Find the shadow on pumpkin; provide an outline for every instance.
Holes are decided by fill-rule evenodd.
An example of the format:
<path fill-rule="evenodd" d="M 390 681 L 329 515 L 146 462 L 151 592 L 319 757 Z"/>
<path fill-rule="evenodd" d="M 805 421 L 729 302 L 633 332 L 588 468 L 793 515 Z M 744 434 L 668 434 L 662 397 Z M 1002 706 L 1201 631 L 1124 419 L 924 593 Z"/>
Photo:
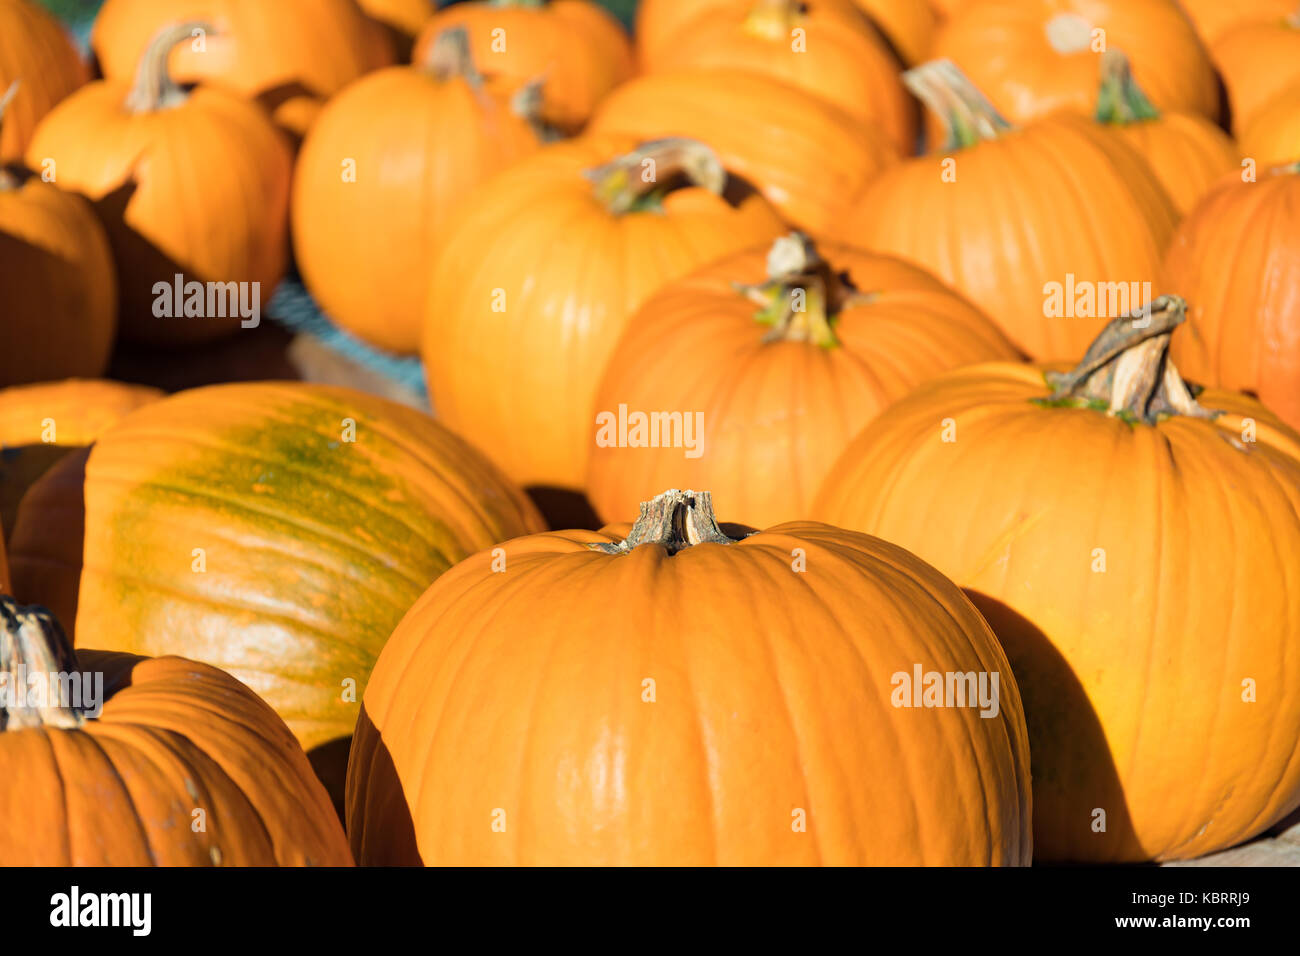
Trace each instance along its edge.
<path fill-rule="evenodd" d="M 91 447 L 76 448 L 58 447 L 59 459 L 33 482 L 22 497 L 9 539 L 9 560 L 14 597 L 23 603 L 41 605 L 52 611 L 70 640 L 75 643 L 75 627 L 82 562 L 85 516 L 84 493 L 85 469 Z"/>
<path fill-rule="evenodd" d="M 354 858 L 359 865 L 404 866 L 423 866 L 408 802 L 391 757 L 378 728 L 373 724 L 363 703 L 353 740 L 352 759 L 348 777 L 348 802 L 346 826 Z"/>
<path fill-rule="evenodd" d="M 551 530 L 580 529 L 598 531 L 604 524 L 599 518 L 585 494 L 569 489 L 545 486 L 530 486 L 524 490 L 543 517 Z M 634 519 L 636 515 L 630 515 L 629 520 Z"/>
<path fill-rule="evenodd" d="M 1034 863 L 1067 863 L 1086 858 L 1141 859 L 1144 855 L 1132 825 L 1130 813 L 1101 723 L 1073 669 L 1047 638 L 1032 622 L 992 597 L 967 588 L 966 593 L 994 630 L 1009 660 L 1022 699 L 1029 734 L 1033 799 Z M 1097 808 L 1105 811 L 1105 832 L 1093 831 Z M 1046 747 L 1053 748 L 1052 773 L 1042 757 Z"/>

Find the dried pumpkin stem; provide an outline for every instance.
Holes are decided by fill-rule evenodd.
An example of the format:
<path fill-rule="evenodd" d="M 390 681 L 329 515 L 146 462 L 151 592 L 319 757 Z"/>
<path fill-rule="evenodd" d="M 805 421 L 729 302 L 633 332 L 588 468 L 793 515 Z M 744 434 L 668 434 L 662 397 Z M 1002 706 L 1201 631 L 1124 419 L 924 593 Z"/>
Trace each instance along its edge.
<path fill-rule="evenodd" d="M 945 149 L 958 149 L 972 146 L 983 140 L 995 139 L 1013 128 L 998 112 L 992 104 L 951 60 L 941 59 L 922 64 L 903 73 L 904 84 L 944 123 L 947 134 Z"/>
<path fill-rule="evenodd" d="M 751 33 L 768 39 L 788 41 L 791 30 L 797 22 L 802 11 L 802 0 L 752 0 L 752 5 L 743 25 L 744 29 Z"/>
<path fill-rule="evenodd" d="M 86 719 L 80 710 L 48 699 L 49 695 L 41 694 L 39 704 L 28 703 L 27 687 L 30 677 L 72 673 L 75 669 L 75 657 L 71 643 L 51 613 L 43 607 L 18 605 L 11 597 L 0 596 L 0 732 L 38 727 L 71 729 L 82 725 Z"/>
<path fill-rule="evenodd" d="M 1046 403 L 1091 406 L 1105 409 L 1107 413 L 1129 421 L 1153 425 L 1165 417 L 1178 415 L 1212 420 L 1222 413 L 1202 408 L 1177 371 L 1169 355 L 1171 333 L 1187 318 L 1185 301 L 1177 296 L 1160 296 L 1149 304 L 1149 314 L 1141 309 L 1112 320 L 1092 343 L 1078 366 L 1068 373 L 1048 372 L 1046 382 L 1055 389 Z"/>
<path fill-rule="evenodd" d="M 1101 82 L 1095 118 L 1098 122 L 1124 124 L 1159 118 L 1160 114 L 1138 85 L 1132 75 L 1130 63 L 1125 53 L 1111 48 L 1101 56 Z"/>
<path fill-rule="evenodd" d="M 651 501 L 641 503 L 639 516 L 627 538 L 621 542 L 593 544 L 589 547 L 611 554 L 625 554 L 644 544 L 656 544 L 662 546 L 672 555 L 692 546 L 704 543 L 733 544 L 735 540 L 727 536 L 719 527 L 713 512 L 710 493 L 671 489 L 657 496 Z"/>
<path fill-rule="evenodd" d="M 842 310 L 853 305 L 867 303 L 872 297 L 855 288 L 846 273 L 838 273 L 823 259 L 810 238 L 797 231 L 776 240 L 769 251 L 767 262 L 767 281 L 757 284 L 733 283 L 733 288 L 759 306 L 754 318 L 772 328 L 764 337 L 763 342 L 789 341 L 808 342 L 826 348 L 837 347 L 839 343 L 832 326 Z"/>
<path fill-rule="evenodd" d="M 471 51 L 468 28 L 461 26 L 456 26 L 442 31 L 438 34 L 422 67 L 438 78 L 444 80 L 459 78 L 466 80 L 475 90 L 481 88 L 485 80 L 475 64 Z"/>
<path fill-rule="evenodd" d="M 727 174 L 721 163 L 711 149 L 698 141 L 684 138 L 669 138 L 644 143 L 632 151 L 609 162 L 585 171 L 584 176 L 593 183 L 596 196 L 614 215 L 657 207 L 663 196 L 677 180 L 684 178 L 692 184 L 721 196 L 726 186 Z"/>
<path fill-rule="evenodd" d="M 210 35 L 216 32 L 211 24 L 201 21 L 187 21 L 166 26 L 152 40 L 141 57 L 133 85 L 126 98 L 126 108 L 132 113 L 146 113 L 174 107 L 185 101 L 189 94 L 171 78 L 168 67 L 168 60 L 173 48 L 183 41 L 192 39 L 202 34 Z"/>

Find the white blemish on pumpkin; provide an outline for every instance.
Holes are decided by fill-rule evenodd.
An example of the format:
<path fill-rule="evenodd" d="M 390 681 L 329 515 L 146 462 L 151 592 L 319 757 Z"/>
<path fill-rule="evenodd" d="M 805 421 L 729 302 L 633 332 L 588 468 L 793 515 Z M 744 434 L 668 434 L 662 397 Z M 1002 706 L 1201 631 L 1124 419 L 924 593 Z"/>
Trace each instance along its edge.
<path fill-rule="evenodd" d="M 1089 50 L 1091 42 L 1092 25 L 1084 18 L 1074 13 L 1061 13 L 1049 20 L 1045 26 L 1045 32 L 1049 43 L 1055 52 L 1065 55 L 1079 53 Z"/>

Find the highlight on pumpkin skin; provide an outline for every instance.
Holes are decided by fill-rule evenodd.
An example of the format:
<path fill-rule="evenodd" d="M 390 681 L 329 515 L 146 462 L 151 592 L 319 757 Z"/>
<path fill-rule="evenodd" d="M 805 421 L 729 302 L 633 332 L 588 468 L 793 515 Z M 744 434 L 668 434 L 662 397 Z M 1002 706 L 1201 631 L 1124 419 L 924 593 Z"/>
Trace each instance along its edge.
<path fill-rule="evenodd" d="M 987 625 L 955 586 L 911 554 L 884 541 L 806 520 L 749 533 L 718 523 L 709 492 L 672 489 L 642 503 L 636 523 L 592 531 L 557 531 L 514 539 L 459 563 L 423 594 L 386 643 L 365 693 L 349 766 L 346 815 L 354 852 L 362 865 L 1027 865 L 1031 859 L 1028 750 L 1019 694 L 1007 661 Z M 922 669 L 981 684 L 989 695 L 904 699 L 898 684 Z M 465 753 L 474 753 L 475 773 L 464 773 Z"/>

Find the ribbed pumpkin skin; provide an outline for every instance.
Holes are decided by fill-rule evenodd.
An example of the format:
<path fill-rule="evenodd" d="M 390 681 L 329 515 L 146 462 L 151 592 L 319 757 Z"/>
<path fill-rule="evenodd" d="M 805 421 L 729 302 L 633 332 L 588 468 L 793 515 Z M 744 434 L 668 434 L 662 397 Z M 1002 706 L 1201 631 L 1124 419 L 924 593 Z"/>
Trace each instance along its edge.
<path fill-rule="evenodd" d="M 399 619 L 433 579 L 467 554 L 544 526 L 529 502 L 485 459 L 421 412 L 351 390 L 299 384 L 232 384 L 187 391 L 136 412 L 101 437 L 90 455 L 85 485 L 85 539 L 76 636 L 106 649 L 155 654 L 182 653 L 222 668 L 246 683 L 276 709 L 308 751 L 352 734 L 358 704 L 344 700 L 345 680 L 354 680 L 358 700 L 379 649 Z M 205 572 L 194 572 L 197 548 L 204 549 Z M 348 421 L 355 422 L 355 442 L 345 441 Z"/>
<path fill-rule="evenodd" d="M 102 715 L 77 729 L 31 728 L 0 732 L 0 819 L 12 822 L 0 832 L 0 866 L 352 866 L 346 840 L 326 794 L 293 736 L 271 709 L 246 687 L 218 669 L 176 657 L 153 659 L 96 651 L 80 651 L 78 669 L 103 672 L 106 703 Z M 194 810 L 202 808 L 204 828 L 196 832 Z"/>
<path fill-rule="evenodd" d="M 1174 356 L 1180 370 L 1193 380 L 1252 393 L 1293 428 L 1300 429 L 1300 171 L 1280 169 L 1261 172 L 1258 183 L 1244 183 L 1236 176 L 1225 181 L 1180 225 L 1165 260 L 1165 286 L 1188 301 L 1188 329 L 1173 338 Z"/>
<path fill-rule="evenodd" d="M 1243 154 L 1255 160 L 1259 166 L 1265 166 L 1300 161 L 1300 81 L 1282 90 L 1259 108 L 1241 132 L 1241 149 Z"/>
<path fill-rule="evenodd" d="M 917 112 L 901 81 L 899 62 L 868 20 L 851 3 L 786 0 L 788 10 L 762 11 L 762 7 L 772 0 L 745 0 L 706 10 L 680 27 L 666 45 L 646 49 L 640 61 L 643 72 L 654 74 L 686 69 L 739 69 L 768 75 L 834 104 L 860 122 L 875 124 L 885 132 L 901 153 L 910 153 L 916 144 Z M 794 30 L 802 31 L 798 48 L 792 36 Z"/>
<path fill-rule="evenodd" d="M 1185 216 L 1224 174 L 1239 167 L 1240 150 L 1235 142 L 1215 124 L 1195 113 L 1166 112 L 1156 119 L 1129 123 L 1115 128 L 1116 134 L 1143 156 L 1168 194 L 1179 217 Z"/>
<path fill-rule="evenodd" d="M 158 346 L 208 342 L 240 328 L 241 317 L 163 318 L 154 316 L 155 284 L 183 273 L 186 281 L 259 282 L 264 308 L 284 272 L 287 258 L 287 216 L 292 159 L 286 141 L 257 106 L 216 88 L 198 88 L 181 106 L 150 113 L 131 114 L 123 106 L 129 88 L 123 83 L 103 81 L 91 84 L 60 104 L 40 125 L 28 151 L 28 165 L 39 170 L 48 159 L 54 161 L 58 185 L 91 198 L 107 230 L 117 266 L 122 337 Z"/>
<path fill-rule="evenodd" d="M 38 121 L 60 101 L 88 80 L 88 71 L 86 65 L 56 19 L 33 0 L 0 0 L 0 95 L 16 80 L 21 83 L 20 90 L 10 105 L 0 135 L 0 165 L 21 160 Z"/>
<path fill-rule="evenodd" d="M 12 190 L 0 182 L 0 320 L 0 387 L 77 376 L 95 377 L 106 370 L 117 327 L 117 290 L 114 265 L 108 240 L 89 203 L 35 178 Z"/>
<path fill-rule="evenodd" d="M 1293 4 L 1287 12 L 1294 18 L 1290 22 L 1283 15 L 1258 21 L 1239 24 L 1226 32 L 1216 40 L 1210 50 L 1222 77 L 1231 108 L 1232 128 L 1240 136 L 1259 110 L 1286 88 L 1300 83 L 1300 8 Z"/>
<path fill-rule="evenodd" d="M 446 231 L 462 202 L 478 183 L 540 147 L 530 123 L 510 110 L 510 91 L 494 83 L 477 92 L 462 78 L 442 80 L 419 69 L 398 67 L 366 76 L 329 102 L 300 150 L 293 185 L 292 218 L 296 260 L 310 290 L 331 318 L 366 341 L 400 353 L 417 352 L 428 278 L 424 271 L 437 237 Z M 356 161 L 356 181 L 343 181 L 342 164 L 346 158 Z"/>
<path fill-rule="evenodd" d="M 695 186 L 667 193 L 662 210 L 612 214 L 581 173 L 632 150 L 633 140 L 587 138 L 547 147 L 482 186 L 439 246 L 426 309 L 422 350 L 433 406 L 442 421 L 481 448 L 516 481 L 529 486 L 581 489 L 592 440 L 589 414 L 600 374 L 628 318 L 659 286 L 723 255 L 777 236 L 784 228 L 774 209 L 752 192 L 735 204 Z M 505 310 L 493 311 L 501 293 Z"/>
<path fill-rule="evenodd" d="M 509 3 L 499 6 L 484 2 L 459 4 L 439 11 L 427 24 L 417 40 L 412 59 L 421 63 L 439 34 L 450 27 L 464 26 L 469 30 L 472 56 L 485 74 L 499 76 L 516 86 L 543 78 L 541 120 L 568 132 L 577 132 L 589 118 L 597 102 L 614 87 L 628 79 L 634 71 L 631 43 L 619 23 L 604 9 L 588 0 L 551 0 L 540 7 Z"/>
<path fill-rule="evenodd" d="M 9 533 L 11 591 L 6 591 L 24 604 L 38 605 L 49 609 L 57 620 L 70 622 L 64 630 L 69 640 L 74 640 L 84 537 L 84 492 L 85 466 L 90 448 L 68 449 L 38 474 L 23 491 Z M 5 488 L 6 506 L 9 494 Z"/>
<path fill-rule="evenodd" d="M 1021 351 L 1038 360 L 1056 360 L 1083 353 L 1107 318 L 1049 318 L 1044 315 L 1046 282 L 1066 283 L 1068 273 L 1086 282 L 1155 282 L 1162 253 L 1176 225 L 1176 211 L 1147 163 L 1112 133 L 1083 118 L 1062 114 L 956 152 L 911 159 L 883 173 L 843 215 L 830 235 L 840 241 L 908 259 L 935 274 L 988 313 Z M 955 158 L 956 182 L 943 182 L 940 165 L 947 155 Z"/>
<path fill-rule="evenodd" d="M 1300 729 L 1300 657 L 1293 650 L 1300 623 L 1300 597 L 1292 571 L 1300 561 L 1300 439 L 1258 403 L 1234 393 L 1208 390 L 1198 397 L 1203 408 L 1230 410 L 1217 424 L 1185 417 L 1137 427 L 1090 409 L 1040 407 L 1029 402 L 1050 393 L 1035 366 L 991 365 L 958 370 L 921 387 L 867 427 L 829 475 L 814 511 L 819 519 L 876 534 L 916 553 L 965 588 L 1002 640 L 1024 699 L 1033 757 L 1035 859 L 1104 862 L 1191 858 L 1230 846 L 1265 829 L 1300 803 L 1300 767 L 1294 748 Z M 1258 422 L 1258 443 L 1240 452 L 1226 438 L 1240 439 L 1243 415 Z M 1243 679 L 1258 681 L 1258 702 L 1243 703 Z M 1106 811 L 1106 833 L 1092 831 L 1096 808 Z M 956 441 L 942 441 L 943 420 L 955 421 Z M 1104 549 L 1105 573 L 1095 572 L 1098 548 Z M 1245 541 L 1268 541 L 1264 548 L 1235 547 Z"/>
<path fill-rule="evenodd" d="M 288 99 L 329 97 L 368 70 L 392 62 L 390 50 L 383 61 L 376 62 L 377 47 L 367 29 L 369 22 L 353 0 L 106 0 L 96 19 L 90 43 L 106 79 L 129 81 L 144 50 L 157 32 L 172 22 L 209 21 L 217 30 L 206 38 L 206 52 L 199 53 L 183 45 L 172 52 L 172 77 L 184 84 L 214 81 L 250 97 L 258 97 L 267 108 L 276 108 Z"/>
<path fill-rule="evenodd" d="M 952 59 L 1005 117 L 1018 124 L 1062 109 L 1090 116 L 1096 101 L 1099 55 L 1086 46 L 1091 29 L 1104 29 L 1107 49 L 1119 49 L 1129 56 L 1136 80 L 1158 108 L 1199 113 L 1213 119 L 1218 114 L 1218 90 L 1210 58 L 1192 26 L 1174 0 L 981 0 L 963 5 L 938 32 L 929 56 Z M 1050 43 L 1047 25 L 1061 15 L 1081 18 L 1083 50 L 1059 53 Z"/>
<path fill-rule="evenodd" d="M 567 865 L 1028 864 L 1031 852 L 1026 739 L 1014 679 L 986 625 L 952 584 L 911 555 L 882 541 L 812 523 L 790 523 L 730 545 L 703 543 L 670 556 L 655 543 L 615 557 L 587 547 L 623 535 L 568 531 L 519 539 L 504 546 L 507 573 L 493 573 L 491 553 L 474 556 L 438 580 L 406 617 L 384 649 L 365 698 L 348 772 L 348 830 L 361 864 Z M 1000 713 L 985 720 L 969 707 L 910 711 L 890 706 L 891 675 L 919 663 L 942 670 L 1000 673 Z M 806 552 L 807 574 L 796 577 L 790 565 L 796 547 Z M 796 808 L 807 811 L 807 832 L 791 830 Z M 506 836 L 491 829 L 496 809 L 505 811 Z M 641 700 L 647 677 L 656 681 L 654 703 Z"/>
<path fill-rule="evenodd" d="M 839 346 L 828 348 L 806 341 L 762 342 L 770 327 L 755 320 L 757 306 L 731 285 L 763 281 L 766 247 L 737 254 L 663 288 L 636 313 L 610 359 L 595 402 L 596 411 L 617 414 L 621 403 L 630 411 L 703 413 L 698 457 L 689 458 L 682 447 L 593 447 L 586 491 L 597 512 L 608 521 L 636 512 L 637 505 L 664 488 L 708 488 L 748 525 L 763 527 L 808 516 L 813 496 L 831 465 L 867 422 L 919 383 L 958 365 L 1019 357 L 989 319 L 930 275 L 898 260 L 824 242 L 818 250 L 836 271 L 845 270 L 856 288 L 877 297 L 868 304 L 846 307 L 833 322 Z"/>
<path fill-rule="evenodd" d="M 738 70 L 686 70 L 637 79 L 624 85 L 605 98 L 589 126 L 592 133 L 612 133 L 644 139 L 684 135 L 712 146 L 727 168 L 756 186 L 790 223 L 816 236 L 827 234 L 846 207 L 885 168 L 898 162 L 897 150 L 881 132 L 834 107 L 781 82 Z"/>

